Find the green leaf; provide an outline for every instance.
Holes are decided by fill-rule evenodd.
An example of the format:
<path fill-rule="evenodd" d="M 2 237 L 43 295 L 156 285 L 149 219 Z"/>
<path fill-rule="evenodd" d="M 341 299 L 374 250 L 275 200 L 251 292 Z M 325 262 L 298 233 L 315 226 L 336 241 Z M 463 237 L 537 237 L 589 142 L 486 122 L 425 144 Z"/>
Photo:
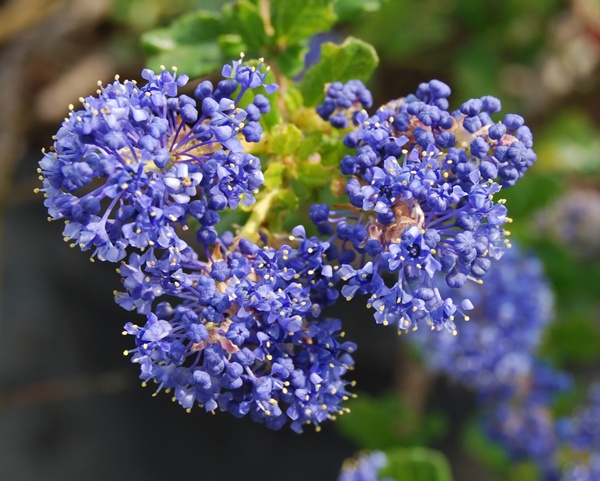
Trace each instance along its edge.
<path fill-rule="evenodd" d="M 180 46 L 175 50 L 171 52 L 164 52 L 157 55 L 153 55 L 149 57 L 146 63 L 149 68 L 155 71 L 159 71 L 161 65 L 169 67 L 176 66 L 181 73 L 185 73 L 192 78 L 203 76 L 220 69 L 223 63 L 221 52 L 219 47 L 215 41 L 209 43 L 205 43 L 200 46 Z"/>
<path fill-rule="evenodd" d="M 263 48 L 271 42 L 265 31 L 265 27 L 257 5 L 247 0 L 239 0 L 234 3 L 225 5 L 223 9 L 223 13 L 227 23 L 229 32 L 235 32 L 241 36 L 243 43 L 247 45 L 251 55 L 259 53 Z"/>
<path fill-rule="evenodd" d="M 268 190 L 272 190 L 278 187 L 280 187 L 283 181 L 283 174 L 286 168 L 284 164 L 278 163 L 271 163 L 268 167 L 264 173 L 264 179 L 265 177 L 264 185 Z"/>
<path fill-rule="evenodd" d="M 288 77 L 293 78 L 301 72 L 304 66 L 305 55 L 308 49 L 306 46 L 298 44 L 299 45 L 293 45 L 289 47 L 279 55 L 278 64 L 283 74 Z"/>
<path fill-rule="evenodd" d="M 299 182 L 300 182 L 307 187 L 312 189 L 321 188 L 329 184 L 332 176 L 332 169 L 326 167 L 319 163 L 303 162 L 305 163 L 300 164 L 297 177 Z"/>
<path fill-rule="evenodd" d="M 289 87 L 285 89 L 283 94 L 283 98 L 287 112 L 291 114 L 297 112 L 304 104 L 303 100 L 302 95 L 298 89 L 293 87 Z"/>
<path fill-rule="evenodd" d="M 302 131 L 292 124 L 286 124 L 278 128 L 274 128 L 271 134 L 271 145 L 274 153 L 284 156 L 288 156 L 294 154 L 299 148 L 302 138 Z"/>
<path fill-rule="evenodd" d="M 502 471 L 507 469 L 510 465 L 510 461 L 505 449 L 493 442 L 487 437 L 483 433 L 480 426 L 476 421 L 472 420 L 467 425 L 462 435 L 461 443 L 467 453 L 492 469 Z"/>
<path fill-rule="evenodd" d="M 148 67 L 154 70 L 158 70 L 161 64 L 169 67 L 174 65 L 191 77 L 198 77 L 209 73 L 221 67 L 223 58 L 216 38 L 225 31 L 221 17 L 218 13 L 201 11 L 184 15 L 175 21 L 168 27 L 149 31 L 142 35 L 141 39 L 142 47 L 148 58 L 147 63 Z"/>
<path fill-rule="evenodd" d="M 152 30 L 143 34 L 141 38 L 142 46 L 145 52 L 149 55 L 153 55 L 165 52 L 171 52 L 183 45 L 198 45 L 207 42 L 212 42 L 225 31 L 221 16 L 217 13 L 211 12 L 199 11 L 184 15 L 173 22 L 169 27 Z"/>
<path fill-rule="evenodd" d="M 326 31 L 335 23 L 336 19 L 333 6 L 335 0 L 304 0 L 300 1 L 280 0 L 272 0 L 272 21 L 278 45 L 282 47 L 299 43 L 317 33 Z"/>
<path fill-rule="evenodd" d="M 239 57 L 240 53 L 248 50 L 247 45 L 243 41 L 241 36 L 237 34 L 223 34 L 225 35 L 220 35 L 217 39 L 223 58 L 227 61 L 231 59 L 235 59 Z"/>
<path fill-rule="evenodd" d="M 351 415 L 342 417 L 336 422 L 336 426 L 345 437 L 351 440 L 363 449 L 386 449 L 398 446 L 409 446 L 422 445 L 440 436 L 445 428 L 445 420 L 437 413 L 429 413 L 427 417 L 415 416 L 415 412 L 408 407 L 396 393 L 388 393 L 375 398 L 365 393 L 359 393 L 358 398 L 350 400 L 347 404 L 351 411 Z"/>
<path fill-rule="evenodd" d="M 567 173 L 584 174 L 596 174 L 600 172 L 600 157 L 596 154 L 600 148 L 600 136 L 594 121 L 590 115 L 582 110 L 570 109 L 559 112 L 553 117 L 551 122 L 536 138 L 536 150 L 539 159 L 537 163 L 543 169 Z"/>
<path fill-rule="evenodd" d="M 388 459 L 388 464 L 379 472 L 379 478 L 391 478 L 398 481 L 452 481 L 452 476 L 450 466 L 445 456 L 438 451 L 425 448 L 418 447 L 414 448 L 398 448 L 384 452 Z"/>
<path fill-rule="evenodd" d="M 301 203 L 305 201 L 310 198 L 310 192 L 307 186 L 300 181 L 296 179 L 292 179 L 291 183 L 294 195 L 295 194 Z"/>
<path fill-rule="evenodd" d="M 319 152 L 322 145 L 323 133 L 318 131 L 314 131 L 306 135 L 298 151 L 298 155 L 301 160 L 306 161 L 313 154 Z"/>
<path fill-rule="evenodd" d="M 381 8 L 382 0 L 338 0 L 334 6 L 334 10 L 338 18 L 338 22 L 343 22 L 356 20 L 358 16 L 364 13 L 372 13 L 377 11 Z"/>
<path fill-rule="evenodd" d="M 286 208 L 288 212 L 288 214 L 297 210 L 299 206 L 299 200 L 295 193 L 291 191 L 287 190 L 281 190 L 278 196 L 278 200 L 282 202 Z"/>
<path fill-rule="evenodd" d="M 370 44 L 349 36 L 340 46 L 330 42 L 322 44 L 321 60 L 306 71 L 304 78 L 301 84 L 301 91 L 307 106 L 316 106 L 324 97 L 324 89 L 326 84 L 335 81 L 345 82 L 352 79 L 366 81 L 378 64 L 378 58 L 375 50 Z"/>

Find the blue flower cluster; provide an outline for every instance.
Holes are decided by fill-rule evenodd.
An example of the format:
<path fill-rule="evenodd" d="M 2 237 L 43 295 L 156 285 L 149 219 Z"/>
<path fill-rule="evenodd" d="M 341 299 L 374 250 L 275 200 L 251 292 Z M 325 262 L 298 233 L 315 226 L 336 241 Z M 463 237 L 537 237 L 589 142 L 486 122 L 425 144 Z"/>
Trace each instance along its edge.
<path fill-rule="evenodd" d="M 348 127 L 349 118 L 352 120 L 354 125 L 358 125 L 357 114 L 364 109 L 371 108 L 373 103 L 372 94 L 360 80 L 352 80 L 344 84 L 340 82 L 334 82 L 328 85 L 326 89 L 326 96 L 323 103 L 316 108 L 317 113 L 325 120 L 329 121 L 335 128 L 344 128 Z"/>
<path fill-rule="evenodd" d="M 467 299 L 457 305 L 450 296 L 442 297 L 438 273 L 445 275 L 445 284 L 453 288 L 461 288 L 470 280 L 480 283 L 494 261 L 501 257 L 508 242 L 503 225 L 509 221 L 503 199 L 494 199 L 502 187 L 512 186 L 537 159 L 532 149 L 532 135 L 520 116 L 507 114 L 501 122 L 493 122 L 490 116 L 500 111 L 500 100 L 489 96 L 467 101 L 457 111 L 447 111 L 450 88 L 439 80 L 419 85 L 418 93 L 385 104 L 371 117 L 364 110 L 355 116 L 359 127 L 345 136 L 344 144 L 357 152 L 353 155 L 346 155 L 341 162 L 342 173 L 350 177 L 345 188 L 351 204 L 347 211 L 330 211 L 327 205 L 315 205 L 310 216 L 323 233 L 332 233 L 342 244 L 339 260 L 342 265 L 342 278 L 348 282 L 341 292 L 347 299 L 359 294 L 370 296 L 368 305 L 374 307 L 376 322 L 384 324 L 396 324 L 400 331 L 425 323 L 435 330 L 457 331 L 454 318 L 473 307 Z M 357 269 L 351 265 L 356 252 L 362 261 Z M 327 113 L 331 111 L 331 100 L 320 108 Z M 387 274 L 395 281 L 390 285 Z M 351 95 L 339 95 L 345 99 Z"/>
<path fill-rule="evenodd" d="M 489 116 L 501 110 L 497 98 L 471 99 L 454 112 L 447 112 L 450 88 L 436 80 L 420 86 L 417 94 L 385 104 L 370 118 L 363 109 L 372 106 L 372 95 L 361 82 L 333 83 L 327 86 L 327 98 L 317 112 L 336 127 L 347 127 L 350 119 L 356 128 L 344 137 L 344 144 L 357 152 L 341 159 L 341 174 L 350 176 L 346 188 L 350 203 L 345 210 L 332 210 L 327 204 L 312 205 L 310 215 L 321 237 L 309 237 L 302 226 L 294 228 L 287 244 L 278 232 L 257 242 L 216 229 L 223 211 L 251 206 L 264 179 L 259 158 L 247 152 L 247 144 L 262 141 L 261 116 L 271 111 L 269 99 L 255 90 L 248 101 L 246 93 L 260 88 L 271 95 L 278 86 L 267 82 L 268 69 L 262 62 L 246 64 L 243 57 L 222 69 L 223 81 L 198 83 L 191 97 L 179 92 L 189 79 L 175 70 L 143 71 L 144 85 L 118 79 L 99 87 L 97 95 L 80 99 L 83 107 L 71 110 L 40 163 L 45 201 L 51 220 L 65 220 L 64 239 L 84 251 L 92 250 L 90 258 L 119 263 L 124 291 L 115 293 L 116 303 L 145 317 L 144 325 L 126 324 L 124 333 L 135 338 L 135 346 L 125 352 L 140 369 L 144 385 L 152 381 L 188 411 L 196 404 L 208 411 L 222 410 L 238 417 L 247 416 L 276 430 L 286 424 L 299 433 L 308 423 L 319 429 L 322 422 L 344 413 L 351 383 L 343 378 L 353 366 L 354 343 L 344 341 L 341 321 L 320 316 L 323 308 L 332 305 L 341 294 L 349 299 L 358 294 L 367 294 L 378 324 L 396 324 L 400 332 L 423 324 L 456 333 L 455 318 L 474 308 L 469 298 L 456 302 L 448 291 L 482 279 L 508 243 L 503 225 L 510 221 L 503 200 L 494 198 L 501 188 L 512 185 L 535 160 L 531 134 L 520 116 L 508 115 L 495 124 Z M 516 307 L 528 322 L 517 319 L 504 284 L 514 287 L 530 278 L 507 277 L 496 280 L 496 302 L 501 302 L 502 326 L 484 335 L 493 338 L 517 330 L 530 335 L 518 345 L 505 344 L 503 354 L 467 358 L 465 371 L 511 376 L 525 368 L 517 355 L 537 343 L 538 329 L 549 308 L 533 297 Z M 467 334 L 466 343 L 493 343 L 477 334 Z"/>
<path fill-rule="evenodd" d="M 173 399 L 188 410 L 197 403 L 208 411 L 219 409 L 240 417 L 250 414 L 253 420 L 266 423 L 270 428 L 279 429 L 289 420 L 294 430 L 300 431 L 305 424 L 318 425 L 344 411 L 340 404 L 349 398 L 349 382 L 342 378 L 353 365 L 351 355 L 357 346 L 350 342 L 342 342 L 341 322 L 336 319 L 318 319 L 325 299 L 335 300 L 337 292 L 330 287 L 334 269 L 322 262 L 328 245 L 318 240 L 302 237 L 303 228 L 295 229 L 299 242 L 298 247 L 262 248 L 246 239 L 230 246 L 218 245 L 206 261 L 200 261 L 193 252 L 183 252 L 175 265 L 157 259 L 149 252 L 142 255 L 135 254 L 119 268 L 127 291 L 116 294 L 117 302 L 127 309 L 135 308 L 148 317 L 143 327 L 127 324 L 125 333 L 135 336 L 137 347 L 127 352 L 133 362 L 140 365 L 144 382 L 154 380 L 158 385 L 157 390 L 173 391 Z M 161 301 L 153 308 L 155 301 L 166 295 L 177 303 Z"/>
<path fill-rule="evenodd" d="M 241 140 L 257 143 L 261 136 L 260 116 L 270 110 L 269 100 L 260 93 L 255 96 L 253 102 L 243 109 L 238 104 L 245 90 L 261 87 L 265 76 L 255 67 L 242 66 L 241 61 L 224 69 L 225 80 L 219 82 L 216 89 L 208 80 L 200 83 L 194 91 L 195 99 L 184 94 L 178 95 L 178 89 L 187 83 L 188 76 L 164 70 L 157 74 L 147 69 L 141 73 L 147 84 L 140 87 L 135 82 L 118 80 L 106 86 L 99 85 L 96 97 L 81 98 L 83 109 L 71 111 L 56 135 L 54 145 L 40 163 L 44 193 L 51 220 L 64 219 L 64 239 L 83 250 L 94 249 L 91 257 L 114 262 L 126 256 L 126 248 L 178 251 L 187 246 L 179 233 L 198 223 L 197 236 L 202 243 L 214 243 L 217 235 L 214 225 L 220 220 L 220 210 L 254 203 L 254 195 L 264 180 L 259 158 L 244 152 Z M 267 92 L 273 91 L 277 86 L 266 85 Z"/>
<path fill-rule="evenodd" d="M 490 273 L 483 286 L 465 286 L 464 293 L 472 298 L 477 307 L 473 313 L 473 320 L 464 326 L 456 338 L 446 332 L 426 334 L 419 332 L 409 336 L 421 350 L 426 364 L 434 371 L 442 373 L 473 390 L 477 395 L 482 412 L 482 426 L 489 437 L 504 447 L 512 459 L 533 461 L 539 470 L 540 479 L 551 481 L 590 481 L 599 479 L 600 469 L 600 388 L 596 384 L 589 389 L 590 404 L 575 410 L 571 416 L 557 418 L 553 411 L 553 406 L 558 396 L 572 388 L 573 380 L 568 374 L 553 368 L 539 359 L 535 354 L 544 331 L 553 318 L 553 297 L 538 260 L 521 252 L 519 248 L 513 246 Z"/>
<path fill-rule="evenodd" d="M 515 378 L 525 376 L 533 369 L 534 357 L 544 331 L 553 319 L 553 295 L 539 259 L 523 253 L 517 246 L 513 246 L 490 272 L 484 285 L 468 284 L 461 290 L 461 294 L 470 298 L 477 307 L 472 314 L 474 320 L 463 325 L 457 338 L 446 331 L 435 333 L 418 332 L 408 338 L 418 344 L 424 353 L 429 367 L 477 391 L 494 390 L 513 384 Z"/>
<path fill-rule="evenodd" d="M 223 68 L 224 79 L 215 87 L 207 80 L 196 85 L 193 98 L 177 91 L 188 82 L 187 76 L 164 70 L 158 74 L 144 69 L 145 86 L 119 79 L 98 89 L 96 97 L 82 98 L 83 110 L 72 110 L 57 134 L 52 148 L 39 163 L 50 220 L 65 219 L 64 237 L 83 250 L 93 249 L 92 258 L 119 263 L 124 292 L 114 292 L 117 303 L 146 317 L 145 325 L 127 324 L 123 333 L 135 337 L 135 347 L 125 352 L 140 367 L 143 383 L 156 382 L 156 391 L 172 392 L 173 399 L 189 411 L 196 403 L 208 411 L 222 410 L 239 417 L 248 415 L 276 430 L 288 422 L 298 432 L 308 423 L 319 429 L 322 422 L 346 411 L 340 404 L 348 399 L 350 382 L 342 379 L 353 364 L 351 354 L 357 346 L 344 340 L 339 319 L 319 318 L 322 308 L 337 300 L 336 273 L 324 260 L 329 244 L 315 238 L 307 238 L 302 226 L 292 231 L 297 245 L 261 246 L 227 232 L 219 234 L 215 227 L 223 210 L 251 205 L 264 179 L 259 159 L 245 151 L 244 143 L 261 141 L 260 117 L 271 109 L 268 98 L 257 92 L 243 109 L 239 104 L 247 91 L 263 87 L 269 95 L 277 89 L 277 84 L 265 84 L 267 75 L 261 59 L 257 66 L 245 65 L 242 58 Z M 190 245 L 189 227 L 195 228 L 195 240 L 201 245 L 200 253 Z"/>
<path fill-rule="evenodd" d="M 393 481 L 389 478 L 381 478 L 379 472 L 388 464 L 387 456 L 382 451 L 374 451 L 367 454 L 361 454 L 355 459 L 350 459 L 344 462 L 338 481 Z"/>
<path fill-rule="evenodd" d="M 528 373 L 515 377 L 512 383 L 495 389 L 479 392 L 483 415 L 482 423 L 485 431 L 491 439 L 503 446 L 512 459 L 533 461 L 539 470 L 541 479 L 551 481 L 559 479 L 563 468 L 564 460 L 559 456 L 564 446 L 557 435 L 554 415 L 552 408 L 559 394 L 567 392 L 572 386 L 572 379 L 567 374 L 540 362 L 536 362 Z"/>
<path fill-rule="evenodd" d="M 554 430 L 550 407 L 557 394 L 569 387 L 568 378 L 536 360 L 535 355 L 545 329 L 553 319 L 553 296 L 538 259 L 524 254 L 514 245 L 490 272 L 484 285 L 467 284 L 461 292 L 472 299 L 476 307 L 472 314 L 473 320 L 462 327 L 457 338 L 448 332 L 432 333 L 419 333 L 409 336 L 419 347 L 428 366 L 475 391 L 485 414 L 484 427 L 490 437 L 504 446 L 514 459 L 533 458 L 546 473 L 557 471 L 556 461 L 553 456 L 558 444 Z"/>

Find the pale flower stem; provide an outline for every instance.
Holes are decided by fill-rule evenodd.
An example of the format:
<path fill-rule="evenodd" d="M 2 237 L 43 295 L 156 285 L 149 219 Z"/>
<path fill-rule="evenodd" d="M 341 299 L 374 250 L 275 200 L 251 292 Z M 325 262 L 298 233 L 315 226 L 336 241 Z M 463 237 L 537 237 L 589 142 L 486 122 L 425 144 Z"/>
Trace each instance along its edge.
<path fill-rule="evenodd" d="M 273 201 L 279 193 L 279 189 L 276 188 L 270 192 L 262 199 L 254 205 L 251 215 L 239 234 L 239 236 L 254 241 L 258 240 L 258 230 L 267 217 Z"/>

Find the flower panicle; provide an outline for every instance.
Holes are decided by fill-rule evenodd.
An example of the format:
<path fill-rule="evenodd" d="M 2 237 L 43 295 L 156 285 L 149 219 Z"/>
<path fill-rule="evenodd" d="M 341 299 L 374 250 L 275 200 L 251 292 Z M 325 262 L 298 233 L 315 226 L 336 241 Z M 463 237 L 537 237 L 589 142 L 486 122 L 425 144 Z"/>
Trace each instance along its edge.
<path fill-rule="evenodd" d="M 182 258 L 174 265 L 166 259 L 155 259 L 149 253 L 132 255 L 120 268 L 125 292 L 116 294 L 117 302 L 126 309 L 134 309 L 147 316 L 144 326 L 127 325 L 124 333 L 134 336 L 136 346 L 127 352 L 133 362 L 140 365 L 142 382 L 156 381 L 158 390 L 172 391 L 174 400 L 188 410 L 197 405 L 208 411 L 227 411 L 237 417 L 247 416 L 276 430 L 288 423 L 298 433 L 308 423 L 319 429 L 320 424 L 345 412 L 342 404 L 350 395 L 351 383 L 342 378 L 353 366 L 352 354 L 357 345 L 343 340 L 340 320 L 319 317 L 325 298 L 335 299 L 333 270 L 323 262 L 323 254 L 329 245 L 315 238 L 298 237 L 298 247 L 262 248 L 246 239 L 230 245 L 217 247 L 208 260 L 201 261 L 191 252 L 182 252 Z M 161 300 L 168 295 L 169 303 Z"/>
<path fill-rule="evenodd" d="M 77 111 L 73 108 L 56 135 L 54 145 L 44 156 L 40 163 L 45 201 L 51 220 L 65 220 L 64 239 L 85 251 L 93 249 L 92 258 L 114 262 L 124 259 L 128 249 L 165 249 L 176 252 L 187 247 L 179 232 L 199 223 L 197 238 L 204 243 L 215 243 L 219 212 L 227 208 L 236 209 L 240 204 L 248 206 L 255 202 L 255 194 L 264 181 L 259 158 L 245 152 L 242 142 L 259 142 L 262 134 L 259 118 L 270 109 L 269 100 L 259 92 L 244 109 L 239 103 L 246 90 L 262 87 L 269 93 L 275 90 L 274 84 L 264 85 L 264 75 L 247 82 L 239 72 L 245 68 L 237 68 L 238 76 L 218 82 L 215 88 L 210 81 L 203 81 L 194 89 L 194 98 L 177 92 L 189 81 L 186 75 L 164 69 L 157 73 L 149 69 L 142 70 L 143 85 L 117 78 L 106 86 L 99 84 L 98 95 L 80 99 L 83 107 Z"/>
<path fill-rule="evenodd" d="M 444 285 L 458 290 L 470 281 L 480 284 L 494 262 L 500 259 L 510 244 L 505 224 L 510 222 L 504 199 L 497 197 L 501 190 L 514 184 L 535 161 L 531 133 L 520 116 L 509 114 L 496 124 L 491 117 L 501 110 L 500 100 L 490 96 L 469 100 L 454 111 L 448 111 L 450 88 L 438 79 L 419 85 L 416 94 L 388 102 L 370 116 L 365 110 L 355 111 L 356 128 L 345 136 L 344 143 L 356 153 L 344 156 L 340 164 L 342 173 L 348 176 L 346 190 L 350 204 L 346 210 L 329 212 L 324 205 L 316 205 L 311 216 L 321 232 L 342 243 L 338 259 L 347 282 L 341 294 L 348 299 L 360 294 L 368 296 L 368 306 L 375 308 L 375 321 L 383 325 L 394 324 L 401 333 L 424 325 L 434 330 L 445 329 L 455 334 L 457 330 L 455 320 L 459 315 L 467 320 L 472 304 L 467 298 L 457 304 L 450 293 L 442 295 Z M 329 86 L 326 101 L 317 109 L 330 115 L 339 107 L 333 99 L 341 99 L 340 104 L 354 109 L 366 95 L 353 83 Z"/>

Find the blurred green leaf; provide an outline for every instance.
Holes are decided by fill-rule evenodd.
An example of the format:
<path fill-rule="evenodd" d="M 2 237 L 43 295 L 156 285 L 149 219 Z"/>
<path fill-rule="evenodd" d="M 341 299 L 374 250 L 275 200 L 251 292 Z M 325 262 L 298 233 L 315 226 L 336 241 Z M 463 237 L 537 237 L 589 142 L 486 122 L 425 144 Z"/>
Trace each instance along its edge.
<path fill-rule="evenodd" d="M 290 88 L 286 88 L 283 94 L 284 99 L 285 107 L 288 113 L 293 113 L 300 109 L 303 105 L 303 100 L 302 95 L 298 89 L 293 87 L 288 87 Z"/>
<path fill-rule="evenodd" d="M 339 22 L 347 22 L 356 21 L 359 16 L 364 13 L 372 13 L 378 11 L 385 0 L 338 0 L 334 5 L 334 10 Z"/>
<path fill-rule="evenodd" d="M 535 165 L 522 179 L 520 179 L 517 186 L 501 190 L 499 195 L 507 199 L 507 206 L 509 211 L 509 215 L 515 219 L 515 223 L 510 226 L 510 231 L 516 231 L 520 225 L 525 228 L 530 229 L 529 221 L 525 221 L 525 218 L 530 216 L 533 212 L 547 205 L 563 193 L 565 186 L 565 177 L 549 172 L 543 172 Z"/>
<path fill-rule="evenodd" d="M 301 91 L 307 106 L 316 106 L 324 97 L 325 84 L 335 81 L 345 82 L 352 79 L 367 81 L 371 74 L 378 64 L 378 57 L 374 48 L 361 40 L 349 37 L 340 45 L 328 42 L 322 45 L 320 61 L 307 70 L 301 84 Z"/>
<path fill-rule="evenodd" d="M 264 185 L 268 190 L 272 190 L 278 187 L 280 187 L 283 181 L 283 174 L 286 168 L 284 164 L 278 163 L 271 163 L 267 168 L 264 173 L 264 179 L 265 177 Z"/>
<path fill-rule="evenodd" d="M 293 212 L 297 210 L 299 206 L 299 200 L 297 196 L 291 191 L 287 190 L 281 190 L 279 193 L 278 198 L 284 205 L 289 212 Z"/>
<path fill-rule="evenodd" d="M 271 146 L 274 153 L 284 156 L 288 156 L 294 154 L 298 149 L 302 139 L 302 131 L 292 124 L 286 124 L 275 128 L 271 131 Z"/>
<path fill-rule="evenodd" d="M 304 162 L 300 164 L 297 175 L 298 181 L 305 185 L 306 187 L 314 189 L 324 187 L 330 183 L 332 176 L 332 171 L 324 166 L 320 163 L 314 163 L 310 162 Z"/>
<path fill-rule="evenodd" d="M 299 74 L 304 67 L 304 61 L 306 53 L 308 49 L 306 46 L 298 44 L 299 45 L 293 45 L 289 47 L 280 54 L 278 60 L 278 64 L 283 74 L 292 78 Z"/>
<path fill-rule="evenodd" d="M 445 0 L 390 0 L 382 3 L 381 9 L 377 13 L 363 17 L 359 23 L 353 26 L 352 34 L 373 44 L 381 56 L 386 58 L 389 65 L 397 65 L 400 61 L 413 56 L 412 62 L 405 67 L 410 70 L 433 69 L 439 69 L 438 58 L 447 63 L 453 59 L 452 50 L 448 48 L 457 26 L 453 19 L 453 12 L 456 2 Z M 436 46 L 443 46 L 438 49 L 432 48 Z M 394 98 L 400 95 L 396 92 Z M 424 51 L 427 55 L 423 56 Z"/>
<path fill-rule="evenodd" d="M 297 44 L 320 32 L 326 31 L 332 26 L 336 19 L 333 7 L 334 0 L 304 0 L 300 1 L 280 0 L 272 0 L 272 21 L 275 32 L 277 38 L 277 42 L 280 47 Z"/>
<path fill-rule="evenodd" d="M 259 7 L 254 3 L 248 0 L 239 0 L 233 3 L 227 4 L 223 7 L 223 15 L 229 32 L 234 32 L 240 35 L 244 44 L 248 47 L 250 55 L 260 54 L 263 50 L 265 46 L 271 43 L 265 31 L 265 26 L 260 15 Z"/>
<path fill-rule="evenodd" d="M 589 259 L 585 261 L 578 260 L 568 249 L 544 239 L 534 244 L 537 254 L 543 262 L 547 276 L 549 277 L 556 294 L 558 306 L 566 311 L 560 311 L 561 315 L 574 309 L 573 313 L 583 309 L 593 310 L 598 302 L 598 296 L 596 290 L 591 287 L 600 285 L 600 259 Z"/>
<path fill-rule="evenodd" d="M 159 71 L 161 66 L 176 66 L 180 72 L 184 73 L 193 78 L 206 75 L 220 69 L 223 63 L 220 48 L 216 43 L 212 42 L 203 44 L 201 50 L 196 46 L 180 46 L 172 52 L 165 52 L 155 55 L 150 56 L 147 61 L 147 67 L 155 71 Z"/>
<path fill-rule="evenodd" d="M 247 45 L 243 41 L 241 36 L 237 34 L 225 34 L 221 35 L 217 38 L 218 44 L 221 50 L 222 57 L 227 60 L 238 58 L 241 52 L 244 52 L 248 50 Z"/>
<path fill-rule="evenodd" d="M 226 32 L 225 31 L 221 16 L 217 13 L 211 12 L 199 11 L 187 14 L 180 17 L 172 23 L 169 27 L 152 30 L 142 35 L 142 45 L 147 53 L 152 54 L 168 51 L 172 51 L 181 45 L 194 45 L 209 41 L 214 41 L 216 37 Z"/>
<path fill-rule="evenodd" d="M 148 58 L 148 66 L 156 71 L 161 64 L 169 67 L 174 65 L 191 77 L 195 77 L 207 74 L 219 68 L 222 64 L 222 55 L 216 38 L 225 32 L 221 17 L 218 13 L 201 11 L 184 15 L 172 23 L 169 27 L 152 30 L 143 34 L 141 38 L 142 47 Z"/>
<path fill-rule="evenodd" d="M 384 478 L 388 477 L 398 481 L 450 481 L 453 479 L 449 463 L 444 455 L 438 451 L 419 447 L 413 448 L 398 448 L 391 450 L 386 450 L 385 454 L 387 455 L 388 463 L 379 473 L 379 478 Z"/>
<path fill-rule="evenodd" d="M 461 444 L 466 452 L 485 465 L 493 470 L 502 471 L 506 470 L 510 464 L 510 460 L 505 450 L 499 445 L 493 442 L 483 433 L 479 424 L 473 420 L 467 425 L 462 434 Z"/>
<path fill-rule="evenodd" d="M 546 170 L 574 173 L 600 173 L 600 132 L 591 116 L 581 110 L 570 109 L 555 114 L 551 123 L 536 138 L 536 151 L 538 155 L 540 167 Z"/>
<path fill-rule="evenodd" d="M 294 194 L 296 195 L 300 202 L 307 201 L 310 196 L 311 191 L 309 190 L 307 186 L 297 179 L 292 179 L 291 183 Z"/>
<path fill-rule="evenodd" d="M 414 446 L 423 445 L 442 434 L 446 426 L 445 419 L 437 413 L 430 413 L 425 417 L 416 415 L 412 410 L 407 408 L 401 399 L 394 393 L 385 394 L 376 398 L 361 392 L 357 398 L 349 401 L 347 405 L 351 411 L 350 416 L 343 416 L 336 422 L 336 426 L 344 436 L 356 443 L 359 447 L 367 449 L 385 449 L 400 446 Z"/>
<path fill-rule="evenodd" d="M 600 326 L 594 316 L 593 308 L 588 310 L 582 309 L 559 309 L 560 314 L 558 318 L 545 333 L 545 337 L 540 354 L 545 358 L 550 359 L 558 365 L 582 365 L 600 361 Z"/>

